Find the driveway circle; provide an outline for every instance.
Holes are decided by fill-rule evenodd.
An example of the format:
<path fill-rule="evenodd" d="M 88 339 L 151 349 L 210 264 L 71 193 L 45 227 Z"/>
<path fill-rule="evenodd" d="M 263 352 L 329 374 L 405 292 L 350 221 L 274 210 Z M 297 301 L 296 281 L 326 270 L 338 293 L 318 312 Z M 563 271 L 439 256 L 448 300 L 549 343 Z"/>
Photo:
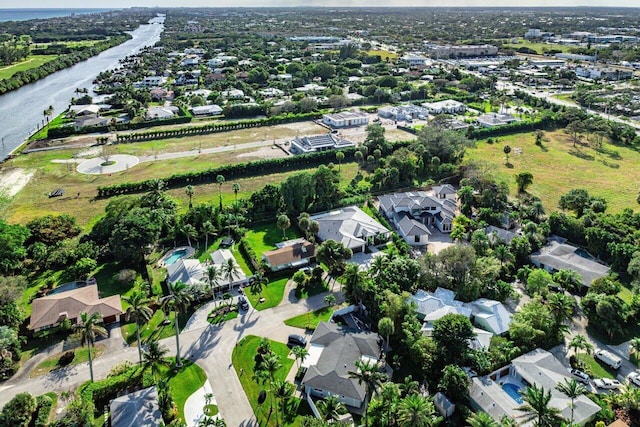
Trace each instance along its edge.
<path fill-rule="evenodd" d="M 109 174 L 124 171 L 132 167 L 137 165 L 140 161 L 138 157 L 130 155 L 111 155 L 108 157 L 109 161 L 109 165 L 103 166 L 104 158 L 95 158 L 89 159 L 81 163 L 77 167 L 77 171 L 84 174 Z"/>

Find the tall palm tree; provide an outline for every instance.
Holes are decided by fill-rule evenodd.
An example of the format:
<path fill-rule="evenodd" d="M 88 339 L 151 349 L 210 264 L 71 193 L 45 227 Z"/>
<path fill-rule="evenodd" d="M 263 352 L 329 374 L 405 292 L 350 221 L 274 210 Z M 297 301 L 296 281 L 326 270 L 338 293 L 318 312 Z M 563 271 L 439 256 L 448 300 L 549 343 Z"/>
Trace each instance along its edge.
<path fill-rule="evenodd" d="M 240 271 L 238 266 L 233 258 L 230 258 L 224 262 L 221 266 L 223 276 L 228 280 L 229 284 L 229 292 L 231 292 L 232 288 L 233 281 L 235 277 L 238 277 Z"/>
<path fill-rule="evenodd" d="M 556 389 L 568 396 L 571 400 L 570 406 L 571 410 L 571 425 L 574 421 L 574 400 L 578 397 L 586 392 L 587 390 L 584 385 L 580 384 L 574 379 L 569 379 L 565 378 L 564 382 L 557 384 Z"/>
<path fill-rule="evenodd" d="M 574 300 L 569 296 L 559 293 L 550 293 L 547 298 L 547 305 L 553 320 L 553 329 L 557 334 L 566 320 L 570 320 L 574 310 Z"/>
<path fill-rule="evenodd" d="M 545 391 L 544 387 L 539 387 L 535 384 L 526 388 L 522 394 L 523 404 L 515 409 L 523 413 L 522 417 L 524 424 L 532 420 L 537 427 L 556 427 L 562 420 L 559 409 L 549 406 L 550 401 L 552 396 L 550 391 Z"/>
<path fill-rule="evenodd" d="M 284 424 L 284 420 L 286 411 L 287 404 L 293 395 L 295 386 L 293 384 L 284 380 L 274 380 L 271 385 L 273 391 L 274 397 L 278 400 L 280 404 L 281 416 L 282 424 Z"/>
<path fill-rule="evenodd" d="M 342 276 L 345 289 L 345 295 L 347 296 L 351 303 L 358 303 L 365 281 L 365 274 L 360 270 L 359 265 L 352 263 L 347 263 L 345 266 L 344 272 Z"/>
<path fill-rule="evenodd" d="M 192 198 L 194 194 L 194 187 L 191 185 L 187 185 L 185 189 L 185 192 L 189 199 L 189 208 L 190 210 L 193 206 L 192 202 Z"/>
<path fill-rule="evenodd" d="M 87 345 L 88 353 L 88 359 L 90 371 L 90 378 L 92 383 L 94 380 L 91 349 L 94 343 L 97 336 L 106 337 L 108 334 L 106 329 L 99 324 L 103 322 L 101 313 L 95 312 L 90 315 L 86 312 L 81 312 L 78 323 L 73 326 L 73 329 L 79 333 L 82 346 Z"/>
<path fill-rule="evenodd" d="M 353 363 L 358 370 L 348 372 L 349 377 L 358 380 L 359 384 L 365 384 L 366 393 L 365 396 L 365 427 L 368 427 L 368 404 L 375 391 L 386 378 L 386 375 L 381 370 L 380 364 L 376 362 L 372 362 L 369 360 L 364 361 L 362 360 L 358 360 Z"/>
<path fill-rule="evenodd" d="M 466 420 L 470 427 L 500 427 L 500 424 L 494 420 L 492 416 L 485 412 L 480 411 L 475 413 Z"/>
<path fill-rule="evenodd" d="M 221 212 L 222 210 L 222 201 L 221 188 L 225 181 L 225 177 L 222 175 L 217 175 L 216 178 L 216 182 L 218 183 L 219 187 L 219 208 Z"/>
<path fill-rule="evenodd" d="M 638 359 L 640 355 L 640 338 L 638 337 L 634 337 L 636 338 L 631 339 L 629 343 L 629 351 L 630 355 L 635 355 L 636 359 Z"/>
<path fill-rule="evenodd" d="M 208 237 L 211 235 L 215 234 L 217 230 L 211 221 L 204 221 L 202 225 L 202 231 L 205 237 L 205 252 L 208 248 Z"/>
<path fill-rule="evenodd" d="M 122 298 L 129 306 L 126 311 L 125 317 L 126 321 L 135 320 L 136 324 L 136 335 L 139 358 L 139 362 L 142 363 L 142 354 L 140 332 L 140 327 L 141 323 L 145 324 L 149 322 L 153 314 L 153 310 L 149 306 L 150 300 L 139 288 L 135 288 L 131 295 Z"/>
<path fill-rule="evenodd" d="M 573 349 L 576 354 L 579 349 L 584 350 L 589 355 L 593 349 L 593 344 L 589 343 L 584 335 L 578 334 L 573 337 L 569 343 L 568 347 Z"/>
<path fill-rule="evenodd" d="M 217 283 L 218 279 L 222 278 L 222 269 L 214 265 L 209 265 L 206 270 L 207 283 L 209 284 L 212 296 L 212 300 L 215 301 L 215 287 Z"/>
<path fill-rule="evenodd" d="M 232 189 L 234 193 L 235 197 L 235 201 L 237 204 L 238 195 L 240 188 L 239 184 L 238 183 L 234 183 L 232 186 Z"/>
<path fill-rule="evenodd" d="M 161 304 L 166 304 L 174 313 L 174 322 L 176 342 L 177 349 L 176 350 L 176 367 L 178 368 L 182 367 L 182 362 L 180 358 L 179 327 L 179 314 L 184 313 L 188 308 L 192 301 L 192 297 L 188 290 L 188 286 L 180 281 L 178 281 L 172 284 L 169 284 L 169 294 L 161 298 Z"/>
<path fill-rule="evenodd" d="M 398 423 L 400 427 L 430 427 L 436 423 L 435 408 L 433 403 L 430 399 L 425 397 L 420 394 L 411 394 L 402 399 L 398 406 Z"/>
<path fill-rule="evenodd" d="M 298 364 L 299 369 L 301 365 L 309 354 L 308 350 L 304 347 L 298 346 L 293 346 L 290 351 L 291 354 L 293 354 Z"/>
<path fill-rule="evenodd" d="M 192 246 L 191 242 L 191 238 L 193 238 L 197 237 L 197 231 L 195 227 L 191 224 L 187 223 L 183 224 L 182 223 L 181 230 L 182 232 L 186 237 L 188 241 L 188 245 L 191 247 Z"/>
<path fill-rule="evenodd" d="M 339 399 L 337 395 L 330 395 L 322 400 L 318 401 L 318 409 L 322 416 L 324 420 L 331 421 L 336 421 L 341 417 L 339 416 L 346 412 L 346 408 L 344 404 Z"/>
<path fill-rule="evenodd" d="M 152 340 L 147 342 L 147 347 L 143 354 L 144 360 L 143 366 L 145 370 L 150 369 L 156 382 L 158 379 L 158 375 L 160 372 L 162 367 L 166 367 L 170 366 L 170 363 L 166 356 L 169 351 L 166 347 L 161 346 L 158 341 Z"/>
<path fill-rule="evenodd" d="M 254 276 L 252 282 L 251 280 L 250 288 L 252 293 L 255 294 L 257 293 L 259 297 L 259 302 L 262 298 L 261 293 L 264 287 L 268 282 L 268 279 L 261 273 L 263 272 L 257 272 Z"/>

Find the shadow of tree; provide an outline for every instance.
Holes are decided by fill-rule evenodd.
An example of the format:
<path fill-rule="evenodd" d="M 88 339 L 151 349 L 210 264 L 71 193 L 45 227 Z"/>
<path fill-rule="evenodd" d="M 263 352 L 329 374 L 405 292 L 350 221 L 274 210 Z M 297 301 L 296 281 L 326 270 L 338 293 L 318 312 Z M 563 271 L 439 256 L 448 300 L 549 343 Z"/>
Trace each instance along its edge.
<path fill-rule="evenodd" d="M 576 148 L 569 150 L 569 154 L 582 159 L 584 160 L 593 161 L 595 160 L 595 157 Z"/>

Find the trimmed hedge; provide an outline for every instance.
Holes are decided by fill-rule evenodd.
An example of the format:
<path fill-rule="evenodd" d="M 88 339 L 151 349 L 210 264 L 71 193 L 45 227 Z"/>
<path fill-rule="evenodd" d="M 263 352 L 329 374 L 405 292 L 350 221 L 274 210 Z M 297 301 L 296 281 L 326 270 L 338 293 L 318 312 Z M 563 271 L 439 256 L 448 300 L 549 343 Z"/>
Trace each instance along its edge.
<path fill-rule="evenodd" d="M 178 138 L 188 136 L 203 135 L 228 131 L 274 125 L 318 119 L 322 117 L 323 112 L 313 112 L 312 113 L 286 114 L 274 116 L 268 118 L 220 123 L 210 124 L 199 126 L 193 126 L 176 129 L 166 130 L 162 130 L 133 134 L 117 135 L 117 143 L 125 143 L 145 141 L 160 139 Z"/>
<path fill-rule="evenodd" d="M 86 403 L 91 402 L 95 405 L 95 410 L 99 410 L 109 403 L 109 400 L 131 387 L 141 385 L 143 381 L 144 370 L 138 367 L 133 367 L 117 375 L 108 377 L 102 380 L 91 383 L 86 383 L 80 387 L 80 396 L 82 401 Z"/>
<path fill-rule="evenodd" d="M 312 167 L 334 161 L 336 152 L 332 150 L 274 159 L 266 159 L 236 164 L 231 164 L 196 172 L 187 172 L 175 174 L 163 179 L 168 188 L 176 188 L 195 183 L 200 184 L 216 182 L 216 177 L 221 174 L 228 180 L 273 173 L 275 171 L 282 172 Z M 98 197 L 110 197 L 118 195 L 138 193 L 149 190 L 152 179 L 131 183 L 125 183 L 102 187 L 98 187 Z M 355 148 L 343 149 L 346 163 L 353 158 Z"/>
<path fill-rule="evenodd" d="M 49 420 L 53 404 L 53 399 L 46 395 L 41 395 L 36 397 L 37 407 L 36 412 L 33 417 L 34 423 L 34 427 L 45 427 L 49 425 Z"/>

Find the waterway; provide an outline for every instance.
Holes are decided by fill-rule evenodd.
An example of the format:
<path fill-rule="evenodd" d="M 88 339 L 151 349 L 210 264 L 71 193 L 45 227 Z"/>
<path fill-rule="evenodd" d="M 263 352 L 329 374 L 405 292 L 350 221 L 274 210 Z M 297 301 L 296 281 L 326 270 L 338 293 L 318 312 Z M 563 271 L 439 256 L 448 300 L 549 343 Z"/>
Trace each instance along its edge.
<path fill-rule="evenodd" d="M 107 50 L 94 57 L 73 66 L 50 75 L 45 78 L 16 90 L 0 96 L 0 160 L 3 160 L 42 124 L 44 110 L 50 106 L 54 108 L 54 116 L 67 109 L 71 99 L 75 94 L 76 88 L 84 88 L 91 89 L 93 80 L 101 71 L 116 68 L 119 60 L 139 52 L 142 48 L 153 45 L 160 39 L 160 35 L 164 29 L 164 17 L 158 17 L 151 20 L 149 24 L 142 25 L 131 33 L 132 38 L 124 43 Z"/>

